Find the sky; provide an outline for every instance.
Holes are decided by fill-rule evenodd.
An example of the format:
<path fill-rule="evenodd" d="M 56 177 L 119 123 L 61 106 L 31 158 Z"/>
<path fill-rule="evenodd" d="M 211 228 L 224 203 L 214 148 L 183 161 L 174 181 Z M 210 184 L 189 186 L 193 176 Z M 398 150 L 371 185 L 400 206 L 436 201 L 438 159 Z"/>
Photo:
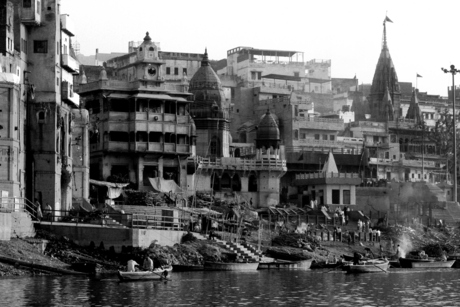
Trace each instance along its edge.
<path fill-rule="evenodd" d="M 388 46 L 400 81 L 416 83 L 416 74 L 422 75 L 417 80 L 419 91 L 447 97 L 447 87 L 452 85 L 452 75 L 443 73 L 441 67 L 448 68 L 453 64 L 460 68 L 460 41 L 458 37 L 460 0 L 419 1 L 341 0 L 286 0 L 282 1 L 260 0 L 176 0 L 172 1 L 138 0 L 125 1 L 117 0 L 61 0 L 61 13 L 69 14 L 74 26 L 81 53 L 85 55 L 94 55 L 97 47 L 101 53 L 128 52 L 128 41 L 141 41 L 148 30 L 154 42 L 160 42 L 162 51 L 202 53 L 207 46 L 210 59 L 217 60 L 225 58 L 227 50 L 240 46 L 245 46 L 264 49 L 291 50 L 304 52 L 304 60 L 319 59 L 330 59 L 332 63 L 331 78 L 352 78 L 356 75 L 360 83 L 371 83 L 381 48 L 383 33 L 383 21 L 387 15 L 394 23 L 387 23 L 387 36 Z M 460 84 L 460 74 L 456 79 L 456 85 Z"/>

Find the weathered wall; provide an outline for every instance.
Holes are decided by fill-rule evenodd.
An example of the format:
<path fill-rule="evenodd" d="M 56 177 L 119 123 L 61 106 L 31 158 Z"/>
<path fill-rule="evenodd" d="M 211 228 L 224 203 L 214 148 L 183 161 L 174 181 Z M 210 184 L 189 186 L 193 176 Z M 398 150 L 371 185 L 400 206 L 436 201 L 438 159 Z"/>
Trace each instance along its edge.
<path fill-rule="evenodd" d="M 11 214 L 9 213 L 0 212 L 0 241 L 9 241 L 11 237 L 11 231 L 12 221 Z"/>
<path fill-rule="evenodd" d="M 35 235 L 35 230 L 34 225 L 31 218 L 29 214 L 25 212 L 12 212 L 11 215 L 11 236 L 15 237 L 19 237 L 23 238 L 28 237 L 34 237 Z"/>
<path fill-rule="evenodd" d="M 361 210 L 367 214 L 371 211 L 376 212 L 378 211 L 383 212 L 387 212 L 390 208 L 390 200 L 389 189 L 382 187 L 356 187 L 356 210 Z"/>
<path fill-rule="evenodd" d="M 110 228 L 97 226 L 83 225 L 76 226 L 70 225 L 42 225 L 40 227 L 62 236 L 65 236 L 80 245 L 85 246 L 89 245 L 92 241 L 98 247 L 102 241 L 106 249 L 108 249 L 113 246 L 116 252 L 120 252 L 123 247 L 135 247 L 148 248 L 155 240 L 157 244 L 165 246 L 172 246 L 177 243 L 179 243 L 184 233 L 183 231 L 172 231 L 164 230 L 142 229 Z"/>

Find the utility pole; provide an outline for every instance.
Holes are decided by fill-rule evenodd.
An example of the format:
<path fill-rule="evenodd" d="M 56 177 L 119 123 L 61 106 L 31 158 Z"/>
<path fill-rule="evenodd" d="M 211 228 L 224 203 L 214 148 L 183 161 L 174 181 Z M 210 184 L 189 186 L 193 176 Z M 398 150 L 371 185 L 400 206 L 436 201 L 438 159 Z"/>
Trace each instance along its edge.
<path fill-rule="evenodd" d="M 451 73 L 452 75 L 452 96 L 453 118 L 453 153 L 454 157 L 453 186 L 453 201 L 457 202 L 457 155 L 456 132 L 456 122 L 455 99 L 455 79 L 454 79 L 457 72 L 460 72 L 460 70 L 456 69 L 454 65 L 450 65 L 450 70 L 445 69 L 441 68 L 444 73 Z"/>

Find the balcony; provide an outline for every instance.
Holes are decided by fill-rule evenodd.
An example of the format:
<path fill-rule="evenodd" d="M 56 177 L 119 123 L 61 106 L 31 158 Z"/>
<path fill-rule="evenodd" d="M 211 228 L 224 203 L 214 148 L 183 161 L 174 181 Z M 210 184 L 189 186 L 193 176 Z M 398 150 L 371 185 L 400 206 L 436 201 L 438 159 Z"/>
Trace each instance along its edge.
<path fill-rule="evenodd" d="M 68 54 L 62 54 L 61 59 L 61 63 L 62 67 L 66 69 L 68 71 L 73 74 L 79 74 L 79 64 L 77 60 L 76 60 Z"/>
<path fill-rule="evenodd" d="M 39 0 L 31 0 L 29 1 L 22 1 L 22 5 L 20 9 L 20 17 L 21 21 L 24 25 L 39 26 L 41 23 L 41 1 Z"/>
<path fill-rule="evenodd" d="M 63 31 L 71 37 L 75 35 L 74 26 L 72 21 L 67 14 L 61 14 L 60 16 L 61 26 L 61 30 Z"/>
<path fill-rule="evenodd" d="M 61 81 L 61 96 L 62 100 L 73 103 L 74 104 L 77 106 L 80 106 L 79 95 L 74 93 L 73 90 L 73 85 L 72 83 L 67 81 L 63 81 L 62 83 Z"/>

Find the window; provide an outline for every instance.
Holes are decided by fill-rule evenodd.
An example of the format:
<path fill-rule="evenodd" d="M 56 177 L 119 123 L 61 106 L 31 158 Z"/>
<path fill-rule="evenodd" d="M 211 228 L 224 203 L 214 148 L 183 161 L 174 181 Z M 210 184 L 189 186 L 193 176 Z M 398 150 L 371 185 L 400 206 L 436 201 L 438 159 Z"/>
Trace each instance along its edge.
<path fill-rule="evenodd" d="M 332 191 L 332 204 L 340 204 L 340 190 L 334 189 Z"/>
<path fill-rule="evenodd" d="M 373 136 L 373 141 L 374 143 L 378 143 L 379 141 L 379 137 L 377 136 Z"/>
<path fill-rule="evenodd" d="M 350 190 L 343 190 L 343 203 L 344 205 L 348 205 L 351 204 Z"/>
<path fill-rule="evenodd" d="M 56 81 L 56 85 L 59 86 L 59 78 L 58 76 L 56 80 L 58 81 Z"/>
<path fill-rule="evenodd" d="M 60 50 L 59 42 L 56 42 L 56 50 L 58 56 L 59 54 L 59 48 Z"/>
<path fill-rule="evenodd" d="M 183 68 L 183 75 L 186 76 L 187 76 L 187 68 Z"/>
<path fill-rule="evenodd" d="M 335 135 L 330 135 L 329 138 L 329 140 L 334 141 L 335 139 Z"/>
<path fill-rule="evenodd" d="M 158 170 L 157 166 L 144 166 L 143 175 L 143 185 L 146 186 L 150 186 L 149 178 L 153 178 L 158 177 Z"/>
<path fill-rule="evenodd" d="M 23 0 L 23 8 L 31 8 L 32 4 L 32 0 Z"/>
<path fill-rule="evenodd" d="M 170 67 L 166 67 L 166 74 L 169 75 L 171 74 L 171 68 Z"/>
<path fill-rule="evenodd" d="M 315 140 L 319 140 L 320 139 L 320 135 L 319 134 L 315 134 L 314 137 Z"/>
<path fill-rule="evenodd" d="M 299 72 L 294 72 L 294 77 L 299 77 Z"/>
<path fill-rule="evenodd" d="M 151 47 L 150 46 L 149 51 L 154 51 L 154 49 L 155 48 Z"/>
<path fill-rule="evenodd" d="M 179 68 L 175 67 L 177 68 L 174 68 L 174 75 L 179 75 Z"/>
<path fill-rule="evenodd" d="M 34 53 L 47 53 L 48 51 L 48 44 L 47 40 L 35 40 L 34 43 Z"/>
<path fill-rule="evenodd" d="M 306 134 L 305 133 L 301 133 L 301 139 L 306 139 Z"/>
<path fill-rule="evenodd" d="M 328 140 L 328 135 L 324 134 L 322 136 L 323 141 L 324 140 Z"/>
<path fill-rule="evenodd" d="M 296 130 L 294 132 L 294 139 L 298 139 L 299 137 L 299 132 L 300 131 Z"/>

